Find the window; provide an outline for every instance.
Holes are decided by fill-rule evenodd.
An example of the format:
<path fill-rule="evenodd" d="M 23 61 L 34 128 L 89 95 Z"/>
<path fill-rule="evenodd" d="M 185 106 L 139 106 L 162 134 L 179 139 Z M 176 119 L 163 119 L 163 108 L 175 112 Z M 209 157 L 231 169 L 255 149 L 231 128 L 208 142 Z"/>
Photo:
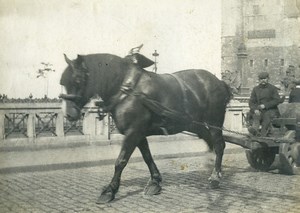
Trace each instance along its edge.
<path fill-rule="evenodd" d="M 253 5 L 253 13 L 254 15 L 258 15 L 259 13 L 259 5 Z"/>
<path fill-rule="evenodd" d="M 253 67 L 254 63 L 253 59 L 252 61 L 251 59 L 249 62 L 250 67 Z"/>
<path fill-rule="evenodd" d="M 268 59 L 265 59 L 264 62 L 264 66 L 267 67 L 268 65 Z"/>
<path fill-rule="evenodd" d="M 299 16 L 300 18 L 300 9 L 298 3 L 299 5 L 299 0 L 284 0 L 284 11 L 285 15 L 289 18 L 296 18 L 296 20 Z"/>
<path fill-rule="evenodd" d="M 285 62 L 284 59 L 281 59 L 280 62 L 280 66 L 284 66 Z"/>

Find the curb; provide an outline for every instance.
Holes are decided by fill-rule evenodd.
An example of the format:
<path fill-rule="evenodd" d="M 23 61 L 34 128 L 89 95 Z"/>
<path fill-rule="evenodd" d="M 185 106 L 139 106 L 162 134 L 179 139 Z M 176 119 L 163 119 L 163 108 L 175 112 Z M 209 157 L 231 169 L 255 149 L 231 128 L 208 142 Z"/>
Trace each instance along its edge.
<path fill-rule="evenodd" d="M 107 139 L 91 138 L 87 136 L 78 138 L 78 137 L 61 138 L 57 139 L 51 137 L 38 139 L 33 142 L 33 141 L 13 139 L 11 140 L 6 140 L 0 144 L 0 153 L 2 152 L 35 151 L 51 149 L 71 148 L 87 146 L 93 145 L 96 146 L 103 146 L 115 144 L 121 144 L 123 139 L 123 135 L 117 134 L 112 136 L 110 140 Z M 182 134 L 176 134 L 178 135 L 160 136 L 151 136 L 147 138 L 149 142 L 159 142 L 179 140 L 194 140 L 199 138 L 194 136 Z"/>
<path fill-rule="evenodd" d="M 38 165 L 20 166 L 4 168 L 0 168 L 0 174 L 24 173 L 41 172 L 60 170 L 73 169 L 92 167 L 103 166 L 108 165 L 112 165 L 114 164 L 116 159 L 101 159 L 103 160 L 89 161 L 74 162 L 64 163 L 50 164 L 42 165 Z M 177 158 L 199 157 L 207 154 L 207 152 L 194 152 L 190 153 L 183 153 L 171 154 L 153 155 L 154 160 L 170 159 Z M 225 150 L 225 154 L 236 154 L 240 153 L 244 150 L 240 148 L 231 148 L 229 149 Z M 129 163 L 143 162 L 143 158 L 141 157 L 131 157 Z"/>

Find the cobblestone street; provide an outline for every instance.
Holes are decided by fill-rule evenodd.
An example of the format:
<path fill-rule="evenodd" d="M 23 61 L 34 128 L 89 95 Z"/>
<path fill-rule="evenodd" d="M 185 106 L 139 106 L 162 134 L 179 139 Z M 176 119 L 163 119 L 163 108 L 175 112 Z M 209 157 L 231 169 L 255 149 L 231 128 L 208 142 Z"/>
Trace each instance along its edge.
<path fill-rule="evenodd" d="M 162 191 L 160 195 L 149 197 L 143 196 L 143 189 L 149 179 L 149 172 L 144 162 L 137 160 L 130 162 L 123 173 L 120 189 L 114 201 L 108 204 L 100 205 L 94 204 L 102 187 L 109 183 L 113 173 L 114 166 L 110 163 L 98 166 L 90 166 L 78 168 L 28 172 L 0 174 L 0 191 L 0 212 L 252 212 L 272 212 L 277 213 L 300 212 L 300 177 L 282 175 L 275 172 L 264 173 L 255 171 L 249 167 L 243 149 L 232 149 L 224 155 L 223 180 L 220 189 L 214 190 L 207 187 L 208 180 L 212 167 L 211 154 L 202 152 L 197 156 L 191 154 L 174 158 L 157 158 L 156 162 L 163 176 Z"/>

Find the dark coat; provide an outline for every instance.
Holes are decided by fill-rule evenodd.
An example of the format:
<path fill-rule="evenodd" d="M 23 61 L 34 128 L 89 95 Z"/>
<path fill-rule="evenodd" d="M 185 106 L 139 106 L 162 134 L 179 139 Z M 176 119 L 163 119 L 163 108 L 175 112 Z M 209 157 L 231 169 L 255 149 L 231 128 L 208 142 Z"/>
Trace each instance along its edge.
<path fill-rule="evenodd" d="M 297 102 L 295 103 L 300 103 L 300 88 L 296 88 L 292 90 L 289 96 L 289 103 L 293 103 Z"/>
<path fill-rule="evenodd" d="M 260 110 L 259 105 L 264 104 L 266 110 L 274 109 L 278 109 L 277 107 L 282 101 L 278 93 L 278 89 L 274 86 L 268 83 L 265 86 L 261 85 L 259 85 L 253 88 L 250 98 L 249 103 L 250 111 L 253 112 L 258 109 L 259 110 Z"/>

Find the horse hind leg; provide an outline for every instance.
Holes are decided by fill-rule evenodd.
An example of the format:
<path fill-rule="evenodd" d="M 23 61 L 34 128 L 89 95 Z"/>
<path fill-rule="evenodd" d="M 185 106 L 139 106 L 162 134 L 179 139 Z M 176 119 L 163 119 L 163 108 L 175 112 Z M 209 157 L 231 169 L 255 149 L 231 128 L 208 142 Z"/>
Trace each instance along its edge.
<path fill-rule="evenodd" d="M 160 182 L 161 184 L 162 179 L 161 175 L 154 161 L 149 148 L 148 142 L 146 138 L 145 138 L 139 143 L 138 147 L 142 155 L 144 160 L 148 167 L 151 175 L 151 177 L 144 190 L 144 194 L 147 195 L 155 195 L 160 193 L 161 189 Z"/>
<path fill-rule="evenodd" d="M 225 146 L 225 142 L 222 133 L 222 131 L 217 129 L 212 129 L 210 130 L 211 134 L 211 139 L 214 145 L 215 155 L 216 153 L 215 165 L 214 169 L 209 179 L 209 181 L 211 188 L 218 188 L 222 176 L 221 172 L 222 162 Z"/>
<path fill-rule="evenodd" d="M 208 128 L 204 126 L 198 126 L 194 129 L 196 129 L 197 135 L 200 139 L 203 139 L 206 143 L 210 152 L 213 151 L 214 147 L 214 145 L 211 138 L 211 134 Z"/>
<path fill-rule="evenodd" d="M 220 180 L 222 176 L 221 173 L 221 167 L 223 155 L 225 147 L 225 142 L 223 138 L 222 131 L 218 129 L 214 129 L 212 128 L 208 129 L 207 127 L 201 126 L 203 127 L 198 127 L 198 129 L 194 129 L 197 133 L 198 137 L 203 139 L 207 144 L 210 152 L 214 150 L 216 155 L 215 164 L 214 170 L 209 178 L 209 183 L 211 188 L 218 188 L 219 186 Z"/>

